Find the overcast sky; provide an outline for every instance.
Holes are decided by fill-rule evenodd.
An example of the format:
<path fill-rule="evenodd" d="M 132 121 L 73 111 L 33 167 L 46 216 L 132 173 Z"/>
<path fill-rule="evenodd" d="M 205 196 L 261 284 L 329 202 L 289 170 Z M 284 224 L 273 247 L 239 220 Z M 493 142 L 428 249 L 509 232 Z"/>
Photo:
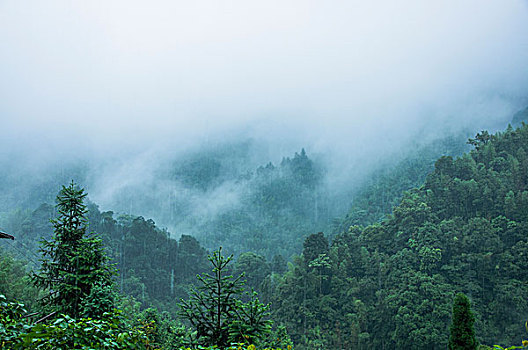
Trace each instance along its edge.
<path fill-rule="evenodd" d="M 528 103 L 528 2 L 524 0 L 460 0 L 344 1 L 158 0 L 48 1 L 0 0 L 0 121 L 3 129 L 2 148 L 21 147 L 19 141 L 29 144 L 32 150 L 76 145 L 97 150 L 145 146 L 159 140 L 177 139 L 191 142 L 238 129 L 259 131 L 271 137 L 296 137 L 325 149 L 330 144 L 346 146 L 349 139 L 392 131 L 400 133 L 413 126 L 429 123 L 461 123 L 494 117 L 501 118 Z"/>

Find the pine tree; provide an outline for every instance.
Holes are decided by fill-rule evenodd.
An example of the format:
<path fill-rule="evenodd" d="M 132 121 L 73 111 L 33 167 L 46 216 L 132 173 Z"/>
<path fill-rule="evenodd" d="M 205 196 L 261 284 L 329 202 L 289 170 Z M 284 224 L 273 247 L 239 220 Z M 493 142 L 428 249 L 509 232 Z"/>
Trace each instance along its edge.
<path fill-rule="evenodd" d="M 54 235 L 51 240 L 42 240 L 40 251 L 42 255 L 40 274 L 33 274 L 33 281 L 38 288 L 49 290 L 49 296 L 43 301 L 48 305 L 52 306 L 54 310 L 75 318 L 81 316 L 98 317 L 113 307 L 112 288 L 112 266 L 108 264 L 108 258 L 104 252 L 101 239 L 96 234 L 86 235 L 86 216 L 87 210 L 83 202 L 86 196 L 84 189 L 80 188 L 72 181 L 68 187 L 63 186 L 57 197 L 57 203 L 56 208 L 59 215 L 57 219 L 51 220 L 54 227 Z"/>
<path fill-rule="evenodd" d="M 453 304 L 452 318 L 452 322 L 450 326 L 450 333 L 448 349 L 451 350 L 472 350 L 477 349 L 478 343 L 475 337 L 473 325 L 475 320 L 474 316 L 471 310 L 470 302 L 466 295 L 462 293 L 458 293 L 455 297 Z"/>
<path fill-rule="evenodd" d="M 180 305 L 181 310 L 180 315 L 189 320 L 192 326 L 197 330 L 198 342 L 204 345 L 216 345 L 220 347 L 228 346 L 232 342 L 243 342 L 247 340 L 254 342 L 271 330 L 271 322 L 267 319 L 269 315 L 268 307 L 260 303 L 255 293 L 251 293 L 251 300 L 247 303 L 243 303 L 239 300 L 243 293 L 243 284 L 241 280 L 242 274 L 236 278 L 226 274 L 226 268 L 233 256 L 225 257 L 221 255 L 221 248 L 208 257 L 213 267 L 212 274 L 199 275 L 198 278 L 202 285 L 191 291 L 191 297 L 189 301 L 182 300 Z"/>

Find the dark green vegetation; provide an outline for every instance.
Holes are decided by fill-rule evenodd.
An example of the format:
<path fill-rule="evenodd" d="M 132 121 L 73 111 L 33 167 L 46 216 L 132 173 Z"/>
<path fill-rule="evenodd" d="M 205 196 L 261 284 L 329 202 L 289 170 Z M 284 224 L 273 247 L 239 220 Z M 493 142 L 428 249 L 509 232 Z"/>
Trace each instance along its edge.
<path fill-rule="evenodd" d="M 306 240 L 304 254 L 294 260 L 287 273 L 274 281 L 276 287 L 265 301 L 272 301 L 273 319 L 286 324 L 294 342 L 305 349 L 341 347 L 351 348 L 446 349 L 448 341 L 452 297 L 456 291 L 462 291 L 472 299 L 475 311 L 477 338 L 483 343 L 516 343 L 523 334 L 523 325 L 528 314 L 528 271 L 527 267 L 528 239 L 528 125 L 516 130 L 510 129 L 496 135 L 477 136 L 474 150 L 456 159 L 448 156 L 440 158 L 422 186 L 406 192 L 398 206 L 382 221 L 366 227 L 354 226 L 336 236 L 328 247 L 320 235 Z"/>
<path fill-rule="evenodd" d="M 408 152 L 405 157 L 394 164 L 388 164 L 375 169 L 353 197 L 352 205 L 344 219 L 337 222 L 333 232 L 337 234 L 347 230 L 350 226 L 357 225 L 367 226 L 383 220 L 386 215 L 391 213 L 393 208 L 399 204 L 405 191 L 421 186 L 429 173 L 433 171 L 436 160 L 442 156 L 461 156 L 465 151 L 469 151 L 465 135 L 461 135 L 441 138 L 425 145 L 415 144 L 413 150 Z"/>
<path fill-rule="evenodd" d="M 133 297 L 146 305 L 152 305 L 176 315 L 177 309 L 174 301 L 187 296 L 188 286 L 196 281 L 196 274 L 206 271 L 208 267 L 207 252 L 194 237 L 183 235 L 177 240 L 171 239 L 168 232 L 157 227 L 152 220 L 146 220 L 142 217 L 135 217 L 128 215 L 121 215 L 114 219 L 114 212 L 100 212 L 94 203 L 87 203 L 87 232 L 96 232 L 100 234 L 106 253 L 116 268 L 117 276 L 115 276 L 117 289 L 123 293 Z M 20 259 L 29 260 L 29 267 L 34 269 L 39 265 L 37 252 L 39 243 L 38 238 L 51 239 L 53 227 L 48 221 L 56 216 L 55 209 L 50 205 L 44 204 L 33 211 L 15 211 L 6 217 L 5 226 L 17 239 L 7 246 L 13 247 L 12 253 Z M 18 293 L 17 298 L 25 303 L 30 303 L 32 298 L 24 299 Z"/>
<path fill-rule="evenodd" d="M 475 338 L 474 329 L 473 327 L 475 319 L 471 309 L 470 300 L 462 293 L 458 293 L 455 297 L 453 304 L 452 317 L 452 321 L 450 327 L 450 334 L 448 348 L 450 350 L 473 350 L 477 349 L 478 344 Z"/>
<path fill-rule="evenodd" d="M 83 189 L 77 189 L 73 182 L 67 187 L 63 187 L 57 198 L 58 219 L 52 220 L 54 228 L 54 237 L 50 240 L 41 241 L 41 251 L 42 255 L 40 273 L 33 275 L 35 286 L 50 293 L 42 300 L 44 305 L 51 305 L 58 312 L 76 318 L 81 316 L 88 317 L 100 317 L 107 312 L 111 312 L 113 307 L 112 284 L 112 270 L 108 263 L 108 258 L 103 251 L 102 242 L 97 236 L 88 237 L 86 230 L 86 207 L 83 202 L 86 195 Z"/>
<path fill-rule="evenodd" d="M 296 153 L 292 158 L 284 158 L 277 167 L 271 163 L 259 167 L 254 171 L 239 175 L 236 186 L 241 193 L 240 204 L 222 211 L 219 214 L 198 222 L 197 237 L 207 247 L 223 246 L 226 251 L 239 254 L 250 250 L 271 259 L 275 255 L 290 256 L 292 252 L 299 251 L 306 233 L 314 229 L 322 229 L 330 223 L 330 215 L 328 205 L 329 197 L 324 191 L 322 170 L 314 161 L 309 158 L 304 149 L 300 153 Z M 210 172 L 216 172 L 219 166 L 210 161 L 208 168 L 201 163 L 193 163 L 189 165 L 196 174 L 193 178 L 201 189 L 203 181 L 208 180 Z"/>
<path fill-rule="evenodd" d="M 240 277 L 225 276 L 225 269 L 232 257 L 224 258 L 218 250 L 209 259 L 213 266 L 213 275 L 200 276 L 199 280 L 204 284 L 198 292 L 194 291 L 189 302 L 182 301 L 182 313 L 196 330 L 194 334 L 166 315 L 162 318 L 155 309 L 148 309 L 139 315 L 130 313 L 124 318 L 118 307 L 127 308 L 126 303 L 135 301 L 117 295 L 111 275 L 113 270 L 108 264 L 108 258 L 102 248 L 102 242 L 95 233 L 88 237 L 86 230 L 86 208 L 84 201 L 86 194 L 72 182 L 68 187 L 63 187 L 57 198 L 58 218 L 51 220 L 54 226 L 53 238 L 41 242 L 42 259 L 39 273 L 32 275 L 33 284 L 45 294 L 40 307 L 35 307 L 36 312 L 29 314 L 22 304 L 7 301 L 6 297 L 0 293 L 0 344 L 2 348 L 21 349 L 161 349 L 178 348 L 188 344 L 218 345 L 228 347 L 233 344 L 255 343 L 271 332 L 272 323 L 268 318 L 267 307 L 260 303 L 254 292 L 247 304 L 236 298 L 244 291 Z M 24 280 L 19 271 L 4 271 L 1 276 L 8 288 L 20 285 Z M 3 260 L 8 267 L 16 267 L 11 257 Z M 35 322 L 30 317 L 37 317 Z"/>
<path fill-rule="evenodd" d="M 457 158 L 445 154 L 460 154 L 466 145 L 454 139 L 438 140 L 438 148 L 422 149 L 374 176 L 356 196 L 350 212 L 344 219 L 332 222 L 330 201 L 323 189 L 324 170 L 303 151 L 275 166 L 270 164 L 240 178 L 243 187 L 241 204 L 195 224 L 203 233 L 199 241 L 210 248 L 227 242 L 226 251 L 239 253 L 231 265 L 217 253 L 208 262 L 206 249 L 191 235 L 183 235 L 177 240 L 171 238 L 168 232 L 142 217 L 101 212 L 93 202 L 87 205 L 88 226 L 83 232 L 98 232 L 109 257 L 116 265 L 113 305 L 124 312 L 107 312 L 107 316 L 83 321 L 83 302 L 90 294 L 107 295 L 109 283 L 88 283 L 99 288 L 66 287 L 67 291 L 83 290 L 73 312 L 67 312 L 68 302 L 58 308 L 68 314 L 54 324 L 45 322 L 32 333 L 35 339 L 69 339 L 78 330 L 76 337 L 112 342 L 121 339 L 135 339 L 141 346 L 167 349 L 176 348 L 192 339 L 208 344 L 251 340 L 265 345 L 287 345 L 291 337 L 297 349 L 446 349 L 455 330 L 461 330 L 456 317 L 452 302 L 456 293 L 463 292 L 471 301 L 475 320 L 474 327 L 476 339 L 483 344 L 518 344 L 526 336 L 524 326 L 528 312 L 528 125 L 493 135 L 483 131 L 469 141 L 472 151 Z M 33 288 L 20 257 L 25 257 L 33 269 L 37 269 L 37 237 L 43 236 L 52 246 L 53 228 L 47 220 L 55 217 L 55 238 L 63 226 L 62 215 L 46 203 L 33 210 L 14 210 L 1 216 L 2 227 L 17 238 L 2 244 L 14 248 L 9 254 L 3 253 L 0 271 L 0 293 L 7 296 L 1 307 L 14 313 L 8 328 L 23 334 L 20 306 L 8 302 L 16 299 L 25 303 L 30 311 L 48 312 L 36 303 L 47 291 Z M 175 176 L 197 190 L 206 193 L 232 175 L 223 164 L 209 157 L 185 161 Z M 268 307 L 275 328 L 269 329 L 266 307 L 249 291 L 253 288 Z M 213 265 L 213 274 L 198 281 L 195 276 L 210 270 L 210 261 Z M 82 333 L 86 329 L 102 331 L 96 335 Z M 302 250 L 287 263 L 285 257 Z M 214 289 L 215 281 L 221 281 L 221 289 Z M 240 280 L 246 280 L 244 297 Z M 186 300 L 182 309 L 177 306 L 180 299 Z M 270 339 L 281 339 L 280 344 L 272 344 Z M 324 228 L 332 234 L 315 233 Z M 95 255 L 102 257 L 95 243 Z"/>
<path fill-rule="evenodd" d="M 255 292 L 251 294 L 250 300 L 246 303 L 241 302 L 244 284 L 241 280 L 242 275 L 235 277 L 226 274 L 226 269 L 232 258 L 222 256 L 221 249 L 212 253 L 209 259 L 213 267 L 212 273 L 198 276 L 201 285 L 192 291 L 190 299 L 186 301 L 182 299 L 181 304 L 181 316 L 190 321 L 191 325 L 197 330 L 197 341 L 204 345 L 216 345 L 220 347 L 226 347 L 233 343 L 240 343 L 249 342 L 253 344 L 258 343 L 266 335 L 270 333 L 272 322 L 268 319 L 269 313 L 266 306 L 260 303 Z"/>
<path fill-rule="evenodd" d="M 28 314 L 21 304 L 7 301 L 4 295 L 0 295 L 0 344 L 2 348 L 23 349 L 111 348 L 116 349 L 141 348 L 141 344 L 148 341 L 143 332 L 135 328 L 131 329 L 118 315 L 111 276 L 112 271 L 102 247 L 102 241 L 95 235 L 88 237 L 86 233 L 86 207 L 83 202 L 86 194 L 72 182 L 68 187 L 63 187 L 57 198 L 58 219 L 52 220 L 54 227 L 54 234 L 52 238 L 41 242 L 42 259 L 39 273 L 32 276 L 34 285 L 44 293 L 39 311 Z M 37 321 L 31 321 L 30 317 L 38 317 Z"/>

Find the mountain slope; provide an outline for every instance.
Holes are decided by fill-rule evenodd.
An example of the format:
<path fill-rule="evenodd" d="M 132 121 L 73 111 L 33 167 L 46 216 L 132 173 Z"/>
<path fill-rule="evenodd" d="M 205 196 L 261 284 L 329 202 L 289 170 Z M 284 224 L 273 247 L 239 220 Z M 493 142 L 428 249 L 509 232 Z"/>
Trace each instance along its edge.
<path fill-rule="evenodd" d="M 291 336 L 301 349 L 312 349 L 318 344 L 325 348 L 340 347 L 366 349 L 376 348 L 415 349 L 446 349 L 452 298 L 459 291 L 470 296 L 477 318 L 476 335 L 482 343 L 516 344 L 525 331 L 523 325 L 528 314 L 528 180 L 528 125 L 515 130 L 511 128 L 492 136 L 483 131 L 472 141 L 476 149 L 456 159 L 446 155 L 437 160 L 434 170 L 427 178 L 424 185 L 406 192 L 399 204 L 384 221 L 363 228 L 354 226 L 336 237 L 330 246 L 319 243 L 322 239 L 306 239 L 303 256 L 297 258 L 267 297 L 273 302 L 274 318 L 287 324 Z"/>

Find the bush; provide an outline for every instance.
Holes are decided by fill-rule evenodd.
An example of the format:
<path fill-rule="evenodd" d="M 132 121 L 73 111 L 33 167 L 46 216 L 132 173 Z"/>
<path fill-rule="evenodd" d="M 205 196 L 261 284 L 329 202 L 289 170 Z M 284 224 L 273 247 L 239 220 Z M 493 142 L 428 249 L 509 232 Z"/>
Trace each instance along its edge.
<path fill-rule="evenodd" d="M 36 349 L 49 350 L 90 349 L 147 349 L 147 340 L 145 331 L 140 328 L 130 327 L 125 323 L 118 310 L 104 314 L 102 319 L 81 318 L 77 320 L 67 315 L 62 315 L 49 324 L 40 323 L 35 325 L 31 323 L 23 316 L 27 313 L 22 304 L 14 302 L 8 302 L 4 295 L 0 295 L 0 343 L 2 349 Z"/>

